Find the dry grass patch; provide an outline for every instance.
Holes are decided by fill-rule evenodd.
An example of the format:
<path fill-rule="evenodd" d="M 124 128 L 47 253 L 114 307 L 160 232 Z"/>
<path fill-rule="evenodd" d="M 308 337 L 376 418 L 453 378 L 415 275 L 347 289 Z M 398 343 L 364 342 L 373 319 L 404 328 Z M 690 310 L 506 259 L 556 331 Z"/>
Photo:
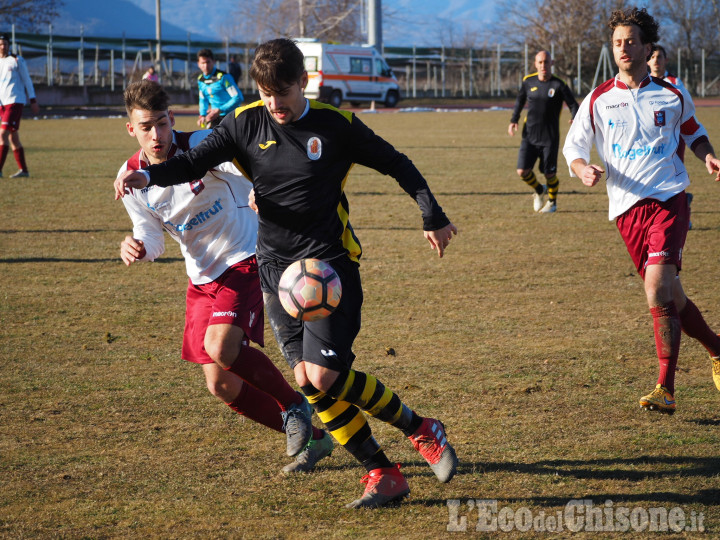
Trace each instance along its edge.
<path fill-rule="evenodd" d="M 361 470 L 339 446 L 316 473 L 287 479 L 277 473 L 286 462 L 283 438 L 243 421 L 207 393 L 199 368 L 179 361 L 186 279 L 180 252 L 171 240 L 162 262 L 125 269 L 118 257 L 118 245 L 131 226 L 121 204 L 113 200 L 111 183 L 119 166 L 136 148 L 121 119 L 23 121 L 23 132 L 32 178 L 15 181 L 4 178 L 0 208 L 6 225 L 0 233 L 0 364 L 0 536 L 7 538 L 235 538 L 366 537 L 433 538 L 448 535 L 448 499 L 459 499 L 472 531 L 478 518 L 468 499 L 496 499 L 498 506 L 554 515 L 573 499 L 591 499 L 596 506 L 659 507 L 702 513 L 711 536 L 720 530 L 720 412 L 707 358 L 699 344 L 683 339 L 677 385 L 678 412 L 670 418 L 641 413 L 636 400 L 653 386 L 657 372 L 651 325 L 640 283 L 613 224 L 608 222 L 604 188 L 587 189 L 561 169 L 559 212 L 544 216 L 533 214 L 530 193 L 514 173 L 518 139 L 505 135 L 510 111 L 362 115 L 363 120 L 409 155 L 428 178 L 440 202 L 461 232 L 440 261 L 423 240 L 418 209 L 392 180 L 357 166 L 348 184 L 352 222 L 366 250 L 362 268 L 366 293 L 363 329 L 356 345 L 356 368 L 374 373 L 421 414 L 440 416 L 461 459 L 459 475 L 448 485 L 439 485 L 426 465 L 395 430 L 372 420 L 373 429 L 391 459 L 403 462 L 412 490 L 409 502 L 373 512 L 345 510 L 343 505 L 362 493 Z M 696 160 L 691 162 L 694 230 L 688 236 L 682 283 L 715 329 L 720 329 L 719 190 Z M 698 115 L 719 142 L 718 109 L 701 108 Z M 290 375 L 268 331 L 268 354 Z M 180 128 L 192 129 L 192 118 L 180 117 Z"/>

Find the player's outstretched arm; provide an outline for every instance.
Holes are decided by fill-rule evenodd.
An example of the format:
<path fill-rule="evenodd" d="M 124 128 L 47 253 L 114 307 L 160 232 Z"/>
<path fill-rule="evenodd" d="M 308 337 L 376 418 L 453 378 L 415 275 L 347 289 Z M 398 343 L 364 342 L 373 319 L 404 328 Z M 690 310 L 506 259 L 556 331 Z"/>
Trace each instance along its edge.
<path fill-rule="evenodd" d="M 438 255 L 442 259 L 445 250 L 451 241 L 453 235 L 457 235 L 458 231 L 457 227 L 451 223 L 440 229 L 432 231 L 424 231 L 424 235 L 430 244 L 431 249 L 437 249 Z"/>
<path fill-rule="evenodd" d="M 127 193 L 130 188 L 141 189 L 147 186 L 148 181 L 146 175 L 137 171 L 127 171 L 114 180 L 115 200 L 122 198 Z"/>

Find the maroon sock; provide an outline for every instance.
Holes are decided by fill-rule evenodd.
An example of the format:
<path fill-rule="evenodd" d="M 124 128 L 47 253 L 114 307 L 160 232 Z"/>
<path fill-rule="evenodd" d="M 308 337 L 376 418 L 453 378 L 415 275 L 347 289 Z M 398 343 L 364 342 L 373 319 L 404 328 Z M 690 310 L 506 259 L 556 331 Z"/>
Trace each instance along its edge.
<path fill-rule="evenodd" d="M 0 171 L 2 171 L 2 169 L 6 160 L 8 154 L 9 148 L 9 146 L 5 145 L 0 145 Z"/>
<path fill-rule="evenodd" d="M 312 440 L 318 440 L 322 438 L 324 433 L 323 430 L 320 429 L 314 426 L 312 428 Z"/>
<path fill-rule="evenodd" d="M 706 348 L 710 355 L 715 357 L 720 356 L 720 337 L 710 329 L 696 305 L 688 298 L 686 304 L 679 314 L 682 329 L 688 336 L 697 340 Z"/>
<path fill-rule="evenodd" d="M 283 433 L 283 423 L 281 415 L 281 410 L 274 398 L 249 384 L 244 383 L 238 395 L 232 402 L 227 404 L 230 408 L 239 414 L 251 419 L 254 421 L 278 432 Z"/>
<path fill-rule="evenodd" d="M 21 171 L 27 172 L 27 166 L 25 160 L 24 152 L 24 148 L 22 147 L 13 150 L 14 157 Z"/>
<path fill-rule="evenodd" d="M 248 345 L 242 345 L 238 357 L 232 365 L 225 370 L 235 374 L 258 389 L 268 394 L 274 398 L 282 410 L 286 410 L 293 404 L 298 404 L 302 402 L 301 395 L 291 387 L 281 373 L 267 356 L 263 352 Z"/>
<path fill-rule="evenodd" d="M 650 308 L 650 312 L 653 318 L 653 325 L 660 372 L 657 382 L 667 389 L 674 396 L 674 380 L 678 357 L 681 335 L 681 324 L 674 301 L 663 305 Z"/>

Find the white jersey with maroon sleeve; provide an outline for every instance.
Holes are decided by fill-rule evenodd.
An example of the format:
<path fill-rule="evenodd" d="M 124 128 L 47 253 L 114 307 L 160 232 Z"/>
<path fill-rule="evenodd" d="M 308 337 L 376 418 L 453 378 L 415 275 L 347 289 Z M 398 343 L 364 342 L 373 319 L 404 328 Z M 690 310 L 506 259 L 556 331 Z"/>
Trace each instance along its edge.
<path fill-rule="evenodd" d="M 163 230 L 179 243 L 186 263 L 187 273 L 193 284 L 208 283 L 215 280 L 232 265 L 254 255 L 257 233 L 257 215 L 248 205 L 248 197 L 252 185 L 232 163 L 224 163 L 208 172 L 203 178 L 192 182 L 164 188 L 153 186 L 139 190 L 132 189 L 122 200 L 133 222 L 133 236 L 143 241 L 146 250 L 145 261 L 153 261 L 164 252 L 164 241 Z M 206 130 L 191 133 L 173 132 L 173 142 L 168 158 L 183 152 L 199 143 L 210 131 Z M 118 176 L 127 170 L 138 170 L 150 165 L 141 149 L 121 167 Z"/>
<path fill-rule="evenodd" d="M 681 79 L 675 75 L 671 75 L 668 71 L 666 71 L 662 79 L 670 83 L 677 87 L 682 87 L 684 88 L 685 86 Z"/>
<path fill-rule="evenodd" d="M 0 105 L 7 105 L 16 103 L 20 103 L 24 104 L 35 99 L 35 91 L 23 58 L 10 55 L 0 59 Z"/>
<path fill-rule="evenodd" d="M 648 76 L 637 89 L 630 89 L 616 77 L 597 87 L 584 100 L 566 138 L 563 153 L 568 163 L 580 158 L 590 163 L 590 153 L 593 142 L 606 168 L 610 221 L 622 214 L 639 201 L 648 198 L 664 201 L 683 191 L 689 184 L 689 178 L 684 165 L 677 155 L 678 144 L 681 136 L 692 150 L 702 141 L 707 141 L 707 131 L 696 121 L 694 103 L 684 88 L 678 88 L 660 79 Z"/>

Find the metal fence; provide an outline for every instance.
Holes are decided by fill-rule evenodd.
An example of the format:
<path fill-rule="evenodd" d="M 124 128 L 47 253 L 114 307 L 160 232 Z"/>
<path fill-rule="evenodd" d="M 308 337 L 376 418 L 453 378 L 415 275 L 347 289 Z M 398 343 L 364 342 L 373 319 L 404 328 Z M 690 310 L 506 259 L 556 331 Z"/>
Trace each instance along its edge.
<path fill-rule="evenodd" d="M 244 73 L 238 84 L 244 92 L 255 92 L 247 73 L 255 46 L 249 43 L 192 41 L 189 35 L 186 41 L 163 40 L 159 46 L 155 39 L 134 39 L 55 35 L 50 27 L 48 34 L 12 33 L 11 51 L 25 57 L 35 84 L 51 86 L 89 86 L 113 90 L 124 88 L 128 83 L 140 79 L 149 65 L 155 65 L 162 84 L 170 88 L 196 91 L 196 52 L 202 48 L 211 48 L 221 68 L 226 68 L 229 56 L 235 56 Z M 405 98 L 477 98 L 499 96 L 515 96 L 524 75 L 534 70 L 530 51 L 504 48 L 498 45 L 492 48 L 386 47 L 383 52 L 398 79 Z M 720 63 L 716 58 L 708 61 L 702 52 L 700 61 L 683 61 L 682 50 L 673 66 L 685 81 L 695 81 L 690 90 L 696 96 L 720 95 Z M 588 58 L 582 58 L 582 47 L 578 46 L 576 65 L 584 66 L 567 79 L 578 95 L 583 95 L 599 82 L 614 75 L 614 67 L 608 57 L 607 50 Z"/>

